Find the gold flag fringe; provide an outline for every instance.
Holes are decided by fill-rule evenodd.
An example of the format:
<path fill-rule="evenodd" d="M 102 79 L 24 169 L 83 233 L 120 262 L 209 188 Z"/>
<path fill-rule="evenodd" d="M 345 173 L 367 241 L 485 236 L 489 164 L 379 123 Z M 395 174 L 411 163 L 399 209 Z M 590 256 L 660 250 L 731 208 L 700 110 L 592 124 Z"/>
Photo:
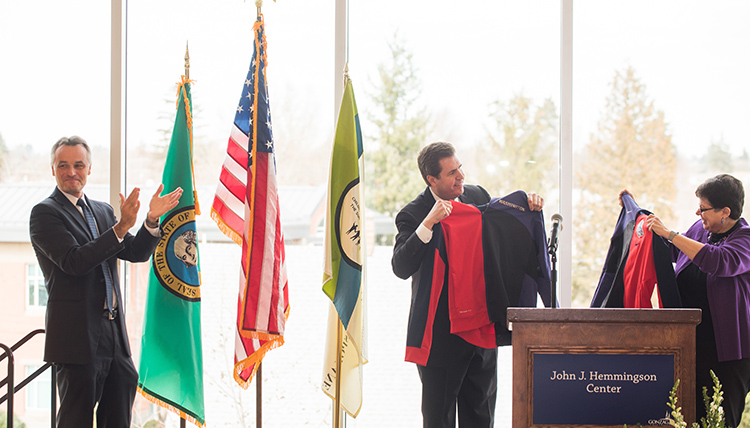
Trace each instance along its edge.
<path fill-rule="evenodd" d="M 233 240 L 237 245 L 242 246 L 243 237 L 239 234 L 226 224 L 226 223 L 221 217 L 219 213 L 212 207 L 210 214 L 212 219 L 216 222 L 219 229 L 223 233 L 229 238 Z"/>
<path fill-rule="evenodd" d="M 267 342 L 251 355 L 244 359 L 235 363 L 234 370 L 234 380 L 244 389 L 248 389 L 258 369 L 258 367 L 267 352 L 285 344 L 283 336 L 277 336 L 274 340 Z M 252 365 L 253 369 L 247 380 L 242 379 L 241 372 Z"/>
<path fill-rule="evenodd" d="M 243 389 L 247 389 L 249 386 L 258 369 L 258 366 L 264 358 L 266 353 L 285 344 L 283 335 L 275 335 L 271 336 L 261 333 L 257 336 L 251 333 L 247 336 L 243 335 L 243 337 L 250 337 L 269 341 L 251 355 L 244 359 L 235 363 L 234 374 L 234 379 Z M 255 365 L 250 375 L 247 380 L 242 379 L 240 375 L 247 368 L 252 365 Z M 288 306 L 284 315 L 286 320 L 288 320 L 290 310 L 290 306 Z M 270 338 L 261 337 L 259 337 L 262 335 Z"/>
<path fill-rule="evenodd" d="M 157 398 L 143 390 L 138 385 L 137 390 L 145 399 L 178 415 L 183 419 L 199 427 L 205 427 L 205 424 L 200 422 L 192 416 L 186 413 L 180 409 L 164 401 Z"/>

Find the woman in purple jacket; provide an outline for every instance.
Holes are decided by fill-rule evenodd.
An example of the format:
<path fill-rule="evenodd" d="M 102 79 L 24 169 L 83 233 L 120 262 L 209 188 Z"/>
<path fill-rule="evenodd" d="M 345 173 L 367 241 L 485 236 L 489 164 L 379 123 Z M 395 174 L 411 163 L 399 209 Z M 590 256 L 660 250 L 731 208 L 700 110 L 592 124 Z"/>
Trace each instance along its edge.
<path fill-rule="evenodd" d="M 710 397 L 713 386 L 710 370 L 714 371 L 721 383 L 724 394 L 723 405 L 727 427 L 737 427 L 740 423 L 750 385 L 750 228 L 746 220 L 740 217 L 744 203 L 744 191 L 742 182 L 727 174 L 721 174 L 706 181 L 697 188 L 695 193 L 699 200 L 699 207 L 696 213 L 700 218 L 683 235 L 665 226 L 659 218 L 653 215 L 649 216 L 647 224 L 653 232 L 671 243 L 678 287 L 684 307 L 700 308 L 703 312 L 702 322 L 696 327 L 696 420 L 706 416 L 702 391 L 705 386 Z"/>

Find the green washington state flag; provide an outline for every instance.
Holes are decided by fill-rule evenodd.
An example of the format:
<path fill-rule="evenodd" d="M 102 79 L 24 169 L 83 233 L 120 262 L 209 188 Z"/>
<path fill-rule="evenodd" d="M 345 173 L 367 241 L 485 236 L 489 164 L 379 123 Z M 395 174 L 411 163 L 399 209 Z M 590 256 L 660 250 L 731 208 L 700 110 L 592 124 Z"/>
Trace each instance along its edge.
<path fill-rule="evenodd" d="M 143 328 L 138 390 L 147 399 L 178 414 L 183 418 L 199 426 L 204 426 L 205 422 L 200 310 L 201 306 L 200 274 L 195 217 L 198 210 L 194 184 L 192 161 L 192 117 L 191 112 L 190 81 L 183 75 L 178 90 L 178 102 L 176 118 L 162 178 L 165 194 L 181 186 L 183 192 L 179 204 L 160 219 L 162 237 L 152 258 Z"/>

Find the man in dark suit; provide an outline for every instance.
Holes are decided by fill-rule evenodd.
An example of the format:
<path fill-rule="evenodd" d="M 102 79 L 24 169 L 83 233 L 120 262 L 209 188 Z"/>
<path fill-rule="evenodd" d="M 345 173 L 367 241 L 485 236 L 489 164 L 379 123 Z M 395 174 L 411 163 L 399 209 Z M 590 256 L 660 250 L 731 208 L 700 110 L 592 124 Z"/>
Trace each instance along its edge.
<path fill-rule="evenodd" d="M 448 312 L 448 294 L 444 279 L 439 279 L 439 296 L 436 309 L 432 304 L 436 296 L 432 295 L 434 254 L 438 246 L 436 228 L 440 228 L 440 221 L 450 215 L 453 200 L 478 205 L 490 202 L 490 194 L 480 186 L 464 185 L 462 166 L 451 144 L 439 142 L 430 144 L 421 150 L 417 160 L 421 175 L 428 186 L 426 190 L 403 208 L 396 217 L 397 234 L 392 261 L 393 272 L 401 279 L 412 278 L 412 304 L 409 317 L 406 360 L 416 362 L 422 384 L 422 402 L 423 424 L 425 428 L 454 428 L 457 408 L 460 428 L 488 428 L 493 426 L 497 387 L 497 348 L 487 349 L 473 345 L 456 335 L 450 333 L 450 322 Z M 528 193 L 528 202 L 532 210 L 542 210 L 543 199 L 534 193 Z"/>
<path fill-rule="evenodd" d="M 131 356 L 119 286 L 117 259 L 135 262 L 148 261 L 160 238 L 159 218 L 178 204 L 182 188 L 160 197 L 163 184 L 151 198 L 145 223 L 134 236 L 128 232 L 135 224 L 139 206 L 139 189 L 135 188 L 126 199 L 121 193 L 121 218 L 116 220 L 113 208 L 106 203 L 90 200 L 83 192 L 91 167 L 91 152 L 85 140 L 75 136 L 60 139 L 51 150 L 52 170 L 58 184 L 52 195 L 35 206 L 30 215 L 30 233 L 31 241 L 44 276 L 48 295 L 44 360 L 55 363 L 60 404 L 56 426 L 63 428 L 93 427 L 94 406 L 97 406 L 97 428 L 129 428 L 138 377 Z"/>

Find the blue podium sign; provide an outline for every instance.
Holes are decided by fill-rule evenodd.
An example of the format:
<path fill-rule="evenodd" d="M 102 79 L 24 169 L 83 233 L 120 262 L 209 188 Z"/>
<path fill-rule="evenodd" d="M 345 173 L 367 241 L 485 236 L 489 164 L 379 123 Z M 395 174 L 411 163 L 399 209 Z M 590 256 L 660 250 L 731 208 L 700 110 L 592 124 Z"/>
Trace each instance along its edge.
<path fill-rule="evenodd" d="M 583 425 L 667 425 L 669 393 L 674 383 L 674 354 L 552 354 L 534 353 L 533 358 L 533 425 L 556 425 L 560 424 Z"/>

